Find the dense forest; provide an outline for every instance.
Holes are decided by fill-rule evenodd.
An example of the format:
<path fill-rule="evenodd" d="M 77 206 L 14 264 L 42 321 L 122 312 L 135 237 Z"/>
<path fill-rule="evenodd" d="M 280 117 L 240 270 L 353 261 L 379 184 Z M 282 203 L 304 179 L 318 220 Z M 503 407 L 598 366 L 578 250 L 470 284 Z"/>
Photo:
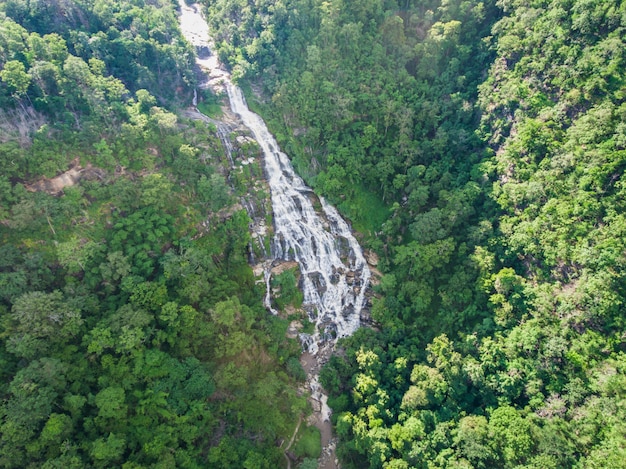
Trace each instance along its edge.
<path fill-rule="evenodd" d="M 228 165 L 215 126 L 177 116 L 178 106 L 192 101 L 194 51 L 179 34 L 175 3 L 168 1 L 12 1 L 0 3 L 0 468 L 198 468 L 202 467 L 275 468 L 285 464 L 283 450 L 275 442 L 290 436 L 308 404 L 296 387 L 304 372 L 299 363 L 299 342 L 285 337 L 288 321 L 267 314 L 248 261 L 250 238 L 247 213 L 236 202 L 249 174 L 226 174 Z"/>
<path fill-rule="evenodd" d="M 339 441 L 338 451 L 343 468 L 626 468 L 626 275 L 626 188 L 622 179 L 626 163 L 626 3 L 615 0 L 203 0 L 220 58 L 240 82 L 263 90 L 256 104 L 302 177 L 350 218 L 364 246 L 378 255 L 379 280 L 373 287 L 373 325 L 346 339 L 322 372 Z M 287 320 L 268 315 L 249 265 L 248 215 L 236 202 L 250 184 L 229 173 L 215 127 L 180 117 L 195 84 L 192 49 L 179 34 L 174 1 L 0 0 L 0 468 L 156 467 L 274 468 L 286 465 L 280 441 L 290 436 L 307 405 L 296 384 L 303 379 L 298 342 L 286 338 Z M 301 467 L 315 467 L 314 452 L 301 451 Z M 74 175 L 70 185 L 59 175 Z"/>
<path fill-rule="evenodd" d="M 625 264 L 624 169 L 626 165 L 626 7 L 624 2 L 591 0 L 524 1 L 416 0 L 289 0 L 275 1 L 207 0 L 208 11 L 221 57 L 241 80 L 262 83 L 265 93 L 264 111 L 284 147 L 308 182 L 340 207 L 363 235 L 363 244 L 379 253 L 381 277 L 372 314 L 378 328 L 364 329 L 343 343 L 346 352 L 331 361 L 321 376 L 331 398 L 343 467 L 444 467 L 607 468 L 626 467 L 626 365 L 624 325 Z"/>

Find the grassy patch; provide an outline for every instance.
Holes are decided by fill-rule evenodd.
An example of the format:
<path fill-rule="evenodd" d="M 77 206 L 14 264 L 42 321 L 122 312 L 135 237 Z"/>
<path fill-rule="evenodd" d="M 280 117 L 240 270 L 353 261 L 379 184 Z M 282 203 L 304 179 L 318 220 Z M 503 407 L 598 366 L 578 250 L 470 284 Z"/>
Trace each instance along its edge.
<path fill-rule="evenodd" d="M 201 89 L 197 107 L 203 114 L 213 118 L 218 118 L 222 116 L 222 107 L 224 100 L 223 95 L 214 94 L 211 90 L 207 89 L 208 90 L 202 90 Z"/>
<path fill-rule="evenodd" d="M 296 268 L 285 271 L 271 279 L 271 285 L 273 289 L 277 289 L 279 292 L 274 298 L 275 302 L 279 309 L 283 309 L 290 304 L 296 308 L 301 307 L 303 300 L 303 293 L 298 289 L 296 276 L 299 269 Z"/>
<path fill-rule="evenodd" d="M 213 118 L 217 118 L 222 115 L 222 111 L 220 103 L 208 102 L 200 102 L 197 107 L 199 111 L 208 116 Z"/>
<path fill-rule="evenodd" d="M 315 323 L 314 323 L 309 320 L 307 315 L 305 313 L 304 317 L 301 322 L 302 322 L 303 328 L 302 327 L 302 332 L 306 334 L 313 334 L 315 331 Z"/>
<path fill-rule="evenodd" d="M 242 91 L 246 100 L 246 102 L 250 110 L 255 113 L 260 114 L 261 108 L 262 106 L 255 94 L 253 93 L 252 88 L 249 82 L 245 80 L 238 82 L 237 84 Z"/>
<path fill-rule="evenodd" d="M 293 448 L 293 453 L 298 457 L 307 458 L 319 458 L 321 451 L 321 435 L 319 430 L 315 427 L 307 427 L 303 429 L 300 429 L 298 439 Z"/>
<path fill-rule="evenodd" d="M 352 220 L 354 229 L 359 232 L 372 236 L 375 232 L 380 230 L 382 224 L 390 216 L 390 211 L 386 204 L 375 194 L 362 186 L 356 185 L 353 190 L 352 196 L 345 201 L 338 205 L 339 210 Z"/>

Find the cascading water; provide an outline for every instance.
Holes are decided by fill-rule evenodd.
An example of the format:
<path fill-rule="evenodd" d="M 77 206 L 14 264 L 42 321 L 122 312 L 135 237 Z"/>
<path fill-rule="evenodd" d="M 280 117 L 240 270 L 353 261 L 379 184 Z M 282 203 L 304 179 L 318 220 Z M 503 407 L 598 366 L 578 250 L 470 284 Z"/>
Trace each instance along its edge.
<path fill-rule="evenodd" d="M 233 148 L 232 144 L 230 140 L 230 129 L 227 125 L 220 123 L 216 124 L 217 129 L 217 133 L 220 140 L 225 151 L 231 169 L 234 168 L 233 152 Z"/>
<path fill-rule="evenodd" d="M 320 429 L 323 449 L 319 463 L 322 468 L 337 468 L 330 419 L 330 410 L 326 402 L 327 398 L 319 383 L 319 369 L 334 348 L 335 338 L 351 335 L 360 326 L 360 314 L 365 302 L 365 292 L 370 280 L 370 271 L 359 246 L 348 226 L 335 209 L 313 193 L 295 173 L 288 158 L 280 149 L 261 118 L 249 110 L 240 89 L 233 85 L 227 72 L 221 68 L 217 58 L 211 54 L 208 26 L 201 14 L 199 5 L 187 5 L 184 0 L 178 0 L 181 10 L 180 23 L 183 34 L 199 52 L 197 62 L 207 76 L 204 86 L 227 92 L 232 110 L 252 133 L 263 153 L 265 172 L 270 189 L 275 233 L 271 248 L 272 260 L 296 260 L 300 268 L 305 307 L 316 326 L 314 335 L 301 334 L 301 341 L 309 353 L 303 355 L 313 412 L 308 423 Z M 266 289 L 265 306 L 275 315 L 271 305 L 269 260 L 266 264 L 265 277 Z M 219 135 L 226 146 L 231 145 L 227 135 Z M 194 107 L 198 96 L 194 95 Z"/>
<path fill-rule="evenodd" d="M 315 354 L 320 343 L 352 334 L 360 325 L 360 313 L 365 303 L 365 291 L 370 278 L 370 272 L 361 250 L 349 227 L 334 208 L 325 202 L 323 198 L 318 199 L 312 191 L 294 171 L 289 159 L 280 149 L 261 118 L 249 110 L 242 93 L 230 80 L 229 74 L 221 68 L 215 56 L 210 54 L 210 44 L 207 24 L 201 15 L 197 5 L 188 6 L 181 0 L 181 29 L 186 38 L 202 53 L 197 62 L 207 74 L 207 86 L 221 86 L 227 92 L 232 110 L 252 133 L 263 151 L 265 172 L 270 187 L 275 229 L 271 255 L 275 259 L 296 260 L 300 267 L 305 306 L 309 312 L 310 318 L 316 325 L 316 333 L 311 337 L 302 337 L 310 352 Z M 316 212 L 313 204 L 319 200 L 321 215 Z"/>
<path fill-rule="evenodd" d="M 249 110 L 240 89 L 230 83 L 225 83 L 233 112 L 240 116 L 245 126 L 250 129 L 263 151 L 266 174 L 270 188 L 274 216 L 275 234 L 272 246 L 272 254 L 275 259 L 296 260 L 300 266 L 305 305 L 309 306 L 311 318 L 316 324 L 319 335 L 318 340 L 310 342 L 309 352 L 316 353 L 317 341 L 351 334 L 360 326 L 360 313 L 365 301 L 365 288 L 369 280 L 370 273 L 360 247 L 350 231 L 349 227 L 333 207 L 326 203 L 323 198 L 319 198 L 323 216 L 318 215 L 313 207 L 314 194 L 295 173 L 287 156 L 282 152 L 260 117 Z"/>

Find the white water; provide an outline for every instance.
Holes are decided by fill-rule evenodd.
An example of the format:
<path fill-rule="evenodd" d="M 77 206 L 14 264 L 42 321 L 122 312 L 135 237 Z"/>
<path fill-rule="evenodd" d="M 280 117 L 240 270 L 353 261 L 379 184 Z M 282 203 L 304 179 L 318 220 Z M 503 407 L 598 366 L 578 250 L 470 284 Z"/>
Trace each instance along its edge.
<path fill-rule="evenodd" d="M 222 85 L 228 94 L 231 109 L 251 132 L 263 151 L 266 176 L 270 187 L 274 219 L 275 234 L 272 244 L 272 259 L 296 260 L 300 267 L 305 306 L 308 310 L 310 319 L 317 325 L 313 337 L 301 336 L 303 342 L 311 353 L 315 354 L 322 343 L 350 335 L 360 326 L 360 313 L 365 303 L 365 291 L 370 278 L 370 272 L 361 250 L 349 227 L 336 210 L 319 197 L 322 215 L 317 214 L 312 203 L 317 199 L 312 191 L 294 171 L 289 159 L 280 149 L 261 118 L 249 110 L 240 89 L 231 82 L 229 74 L 221 67 L 215 56 L 203 54 L 198 63 L 207 73 L 207 86 Z M 182 33 L 193 45 L 207 53 L 210 47 L 208 27 L 201 14 L 197 5 L 187 6 L 183 0 L 179 0 L 182 12 L 180 19 Z"/>

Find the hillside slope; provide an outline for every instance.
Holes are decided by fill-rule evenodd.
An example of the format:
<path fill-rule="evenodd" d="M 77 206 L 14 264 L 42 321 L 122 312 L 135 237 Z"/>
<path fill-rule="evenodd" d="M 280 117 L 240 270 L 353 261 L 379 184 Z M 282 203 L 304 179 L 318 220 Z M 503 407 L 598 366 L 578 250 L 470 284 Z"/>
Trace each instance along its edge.
<path fill-rule="evenodd" d="M 346 354 L 328 365 L 324 384 L 331 394 L 345 467 L 623 467 L 625 457 L 624 252 L 623 174 L 626 154 L 625 47 L 626 7 L 618 1 L 568 0 L 552 2 L 396 1 L 285 0 L 280 2 L 206 1 L 221 44 L 221 54 L 241 77 L 262 81 L 270 98 L 266 112 L 298 168 L 316 188 L 336 202 L 365 235 L 365 242 L 379 253 L 382 278 L 373 314 L 382 331 L 363 330 L 345 342 Z"/>
<path fill-rule="evenodd" d="M 236 201 L 262 175 L 256 164 L 232 173 L 214 126 L 176 116 L 176 107 L 191 101 L 194 82 L 192 48 L 181 38 L 173 1 L 0 1 L 0 468 L 156 468 L 243 467 L 276 468 L 285 464 L 284 453 L 277 443 L 290 437 L 307 404 L 296 388 L 304 373 L 299 363 L 300 348 L 297 341 L 285 338 L 288 321 L 268 315 L 262 303 L 264 289 L 258 287 L 248 262 L 251 244 L 248 215 Z M 244 149 L 233 136 L 235 158 L 249 158 L 259 150 L 250 144 Z"/>

